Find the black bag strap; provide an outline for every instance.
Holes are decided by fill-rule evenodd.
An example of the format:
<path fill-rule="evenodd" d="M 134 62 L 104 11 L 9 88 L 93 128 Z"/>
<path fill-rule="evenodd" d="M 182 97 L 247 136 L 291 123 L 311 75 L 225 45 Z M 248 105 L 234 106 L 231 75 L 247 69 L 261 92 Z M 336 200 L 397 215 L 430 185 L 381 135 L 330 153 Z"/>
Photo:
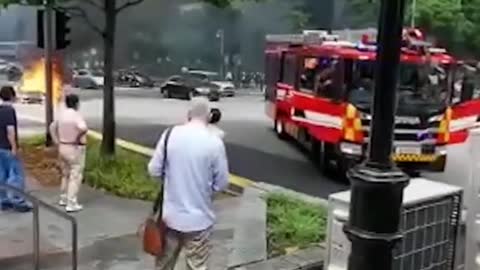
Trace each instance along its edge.
<path fill-rule="evenodd" d="M 165 135 L 163 149 L 163 159 L 162 170 L 161 174 L 162 184 L 159 192 L 153 206 L 153 215 L 155 215 L 158 211 L 160 215 L 161 216 L 163 201 L 165 186 L 166 164 L 167 166 L 167 148 L 170 135 L 174 127 L 170 127 L 172 128 L 168 128 L 165 132 Z"/>

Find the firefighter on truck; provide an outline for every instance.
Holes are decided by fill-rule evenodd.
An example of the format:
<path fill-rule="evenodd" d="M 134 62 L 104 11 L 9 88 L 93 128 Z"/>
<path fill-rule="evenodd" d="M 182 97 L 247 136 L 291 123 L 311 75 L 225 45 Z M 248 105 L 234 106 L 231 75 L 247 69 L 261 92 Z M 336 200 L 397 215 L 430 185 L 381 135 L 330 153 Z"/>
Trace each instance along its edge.
<path fill-rule="evenodd" d="M 267 35 L 267 47 L 265 53 L 266 80 L 267 86 L 265 93 L 266 103 L 266 112 L 273 121 L 275 131 L 280 138 L 293 138 L 309 151 L 313 160 L 323 172 L 336 171 L 343 180 L 348 169 L 364 159 L 367 152 L 372 111 L 376 51 L 375 38 L 364 35 L 352 39 L 352 33 L 338 30 L 336 36 L 323 31 L 306 31 L 299 35 Z M 405 29 L 397 93 L 397 111 L 395 119 L 394 144 L 392 151 L 392 159 L 407 172 L 417 173 L 423 171 L 444 171 L 447 158 L 447 146 L 451 144 L 464 143 L 468 137 L 469 130 L 480 123 L 480 99 L 474 95 L 474 91 L 470 91 L 474 86 L 468 85 L 471 80 L 465 80 L 459 91 L 454 91 L 454 85 L 461 71 L 458 62 L 443 49 L 433 47 L 425 41 L 422 33 L 416 29 Z M 341 39 L 345 36 L 351 39 Z"/>

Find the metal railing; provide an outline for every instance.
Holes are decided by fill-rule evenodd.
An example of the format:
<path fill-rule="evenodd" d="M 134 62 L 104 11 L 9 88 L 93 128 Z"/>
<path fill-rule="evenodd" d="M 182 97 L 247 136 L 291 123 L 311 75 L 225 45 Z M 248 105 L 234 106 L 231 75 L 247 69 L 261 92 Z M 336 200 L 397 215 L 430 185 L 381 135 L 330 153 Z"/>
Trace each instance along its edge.
<path fill-rule="evenodd" d="M 78 264 L 78 228 L 77 223 L 75 218 L 60 210 L 55 207 L 48 204 L 44 202 L 32 195 L 14 187 L 1 183 L 0 184 L 0 191 L 4 191 L 11 192 L 23 197 L 32 204 L 33 208 L 33 260 L 34 270 L 40 270 L 40 228 L 39 211 L 40 207 L 41 207 L 53 214 L 66 220 L 71 223 L 72 257 L 72 270 L 77 270 Z"/>

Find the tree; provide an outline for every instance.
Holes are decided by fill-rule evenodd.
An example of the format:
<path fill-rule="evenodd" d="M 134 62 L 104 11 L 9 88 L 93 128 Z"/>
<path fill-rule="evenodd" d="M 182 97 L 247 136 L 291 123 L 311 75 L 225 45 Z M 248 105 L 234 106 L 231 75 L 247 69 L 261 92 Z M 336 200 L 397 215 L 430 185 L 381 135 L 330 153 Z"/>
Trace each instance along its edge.
<path fill-rule="evenodd" d="M 115 140 L 116 136 L 115 113 L 114 90 L 114 79 L 113 75 L 115 48 L 116 50 L 115 41 L 118 15 L 128 9 L 140 4 L 145 0 L 58 0 L 54 3 L 56 8 L 67 12 L 74 17 L 79 17 L 84 20 L 87 25 L 102 38 L 103 43 L 104 71 L 104 75 L 103 120 L 103 138 L 101 148 L 103 154 L 110 156 L 115 154 Z M 0 0 L 0 5 L 7 6 L 11 4 L 26 4 L 35 5 L 43 2 L 38 0 L 30 0 L 26 1 L 18 0 Z M 220 8 L 225 8 L 230 6 L 234 0 L 200 0 Z M 104 18 L 102 25 L 99 25 L 92 20 L 92 13 L 96 15 L 98 13 L 102 14 Z"/>
<path fill-rule="evenodd" d="M 115 41 L 117 17 L 120 13 L 129 8 L 138 5 L 145 0 L 79 0 L 75 1 L 61 0 L 56 0 L 54 8 L 65 11 L 74 16 L 81 17 L 89 26 L 93 30 L 101 36 L 104 48 L 103 52 L 104 60 L 104 76 L 103 119 L 103 137 L 101 149 L 103 154 L 108 155 L 115 155 L 115 139 L 116 135 L 115 124 L 114 89 L 114 79 L 113 75 L 115 46 Z M 104 20 L 103 27 L 96 24 L 90 19 L 89 15 L 85 10 L 85 5 L 97 11 L 101 12 L 104 16 Z M 18 0 L 0 0 L 0 4 L 6 6 L 12 4 L 28 4 L 35 5 L 43 1 L 33 0 L 24 1 Z"/>
<path fill-rule="evenodd" d="M 104 155 L 111 156 L 115 154 L 115 144 L 116 134 L 115 115 L 114 82 L 113 69 L 114 71 L 115 41 L 118 15 L 127 9 L 138 5 L 145 0 L 129 0 L 125 1 L 117 0 L 83 0 L 81 1 L 65 1 L 65 5 L 58 5 L 58 9 L 64 10 L 74 16 L 82 18 L 91 29 L 101 36 L 103 43 L 104 74 L 103 109 L 103 125 L 101 150 Z M 104 18 L 103 26 L 98 25 L 92 21 L 90 15 L 86 12 L 85 5 L 96 12 L 100 12 Z"/>
<path fill-rule="evenodd" d="M 410 20 L 411 16 L 415 16 L 415 26 L 425 31 L 428 37 L 433 37 L 437 44 L 445 47 L 457 55 L 479 55 L 480 45 L 480 0 L 416 0 L 416 7 L 414 11 L 412 9 L 412 1 L 409 1 L 405 21 L 405 26 L 410 26 Z M 348 26 L 356 28 L 362 28 L 368 26 L 376 26 L 379 10 L 379 5 L 380 1 L 356 0 L 347 1 L 349 22 Z"/>
<path fill-rule="evenodd" d="M 115 45 L 115 41 L 117 26 L 117 16 L 126 9 L 141 4 L 145 0 L 129 0 L 125 1 L 117 0 L 78 0 L 76 1 L 68 1 L 64 8 L 72 13 L 84 19 L 89 26 L 102 37 L 104 49 L 104 71 L 105 77 L 104 84 L 103 117 L 103 136 L 101 148 L 104 155 L 111 156 L 115 154 L 115 144 L 116 132 L 115 117 L 114 82 L 113 71 L 114 67 Z M 86 5 L 99 11 L 104 14 L 104 26 L 100 27 L 91 21 L 89 16 L 80 5 Z M 225 8 L 231 5 L 234 0 L 201 0 L 204 2 L 209 3 L 217 7 Z"/>
<path fill-rule="evenodd" d="M 430 35 L 434 37 L 440 45 L 447 47 L 452 50 L 458 50 L 463 44 L 465 40 L 466 28 L 469 23 L 466 19 L 459 1 L 453 0 L 423 0 L 421 1 L 417 1 L 417 7 L 414 15 L 416 18 L 417 26 L 426 31 Z"/>
<path fill-rule="evenodd" d="M 346 17 L 348 17 L 348 25 L 356 28 L 375 27 L 377 26 L 379 13 L 380 9 L 380 1 L 360 0 L 351 0 L 347 1 L 346 8 Z"/>
<path fill-rule="evenodd" d="M 467 51 L 474 52 L 474 56 L 479 56 L 480 46 L 480 0 L 465 0 L 461 2 L 463 14 L 466 20 L 466 23 L 463 31 L 465 35 L 465 46 Z"/>

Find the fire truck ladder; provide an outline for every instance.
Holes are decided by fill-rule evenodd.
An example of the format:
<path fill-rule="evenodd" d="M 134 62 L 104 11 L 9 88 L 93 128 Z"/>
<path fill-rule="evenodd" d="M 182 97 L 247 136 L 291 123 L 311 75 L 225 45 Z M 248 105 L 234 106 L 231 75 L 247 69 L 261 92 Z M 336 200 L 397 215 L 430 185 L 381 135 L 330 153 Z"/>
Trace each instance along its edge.
<path fill-rule="evenodd" d="M 328 31 L 320 30 L 306 30 L 301 34 L 272 34 L 266 36 L 266 41 L 276 43 L 287 43 L 293 45 L 308 45 L 306 44 L 315 45 L 320 45 L 325 42 L 332 41 L 338 41 L 339 37 L 338 36 L 329 34 Z"/>

